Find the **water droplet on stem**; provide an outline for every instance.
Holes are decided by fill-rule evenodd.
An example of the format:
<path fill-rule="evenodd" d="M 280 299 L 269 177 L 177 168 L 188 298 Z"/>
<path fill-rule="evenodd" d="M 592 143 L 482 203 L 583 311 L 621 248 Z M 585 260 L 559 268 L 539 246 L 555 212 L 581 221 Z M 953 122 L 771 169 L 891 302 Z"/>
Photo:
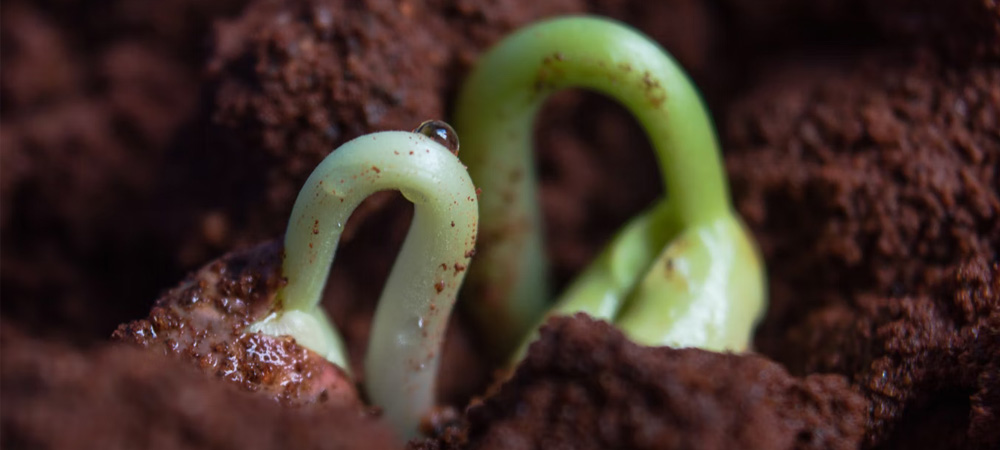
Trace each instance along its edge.
<path fill-rule="evenodd" d="M 457 156 L 460 144 L 458 136 L 454 129 L 446 122 L 437 120 L 427 120 L 420 124 L 413 132 L 427 136 L 431 138 L 443 146 Z"/>

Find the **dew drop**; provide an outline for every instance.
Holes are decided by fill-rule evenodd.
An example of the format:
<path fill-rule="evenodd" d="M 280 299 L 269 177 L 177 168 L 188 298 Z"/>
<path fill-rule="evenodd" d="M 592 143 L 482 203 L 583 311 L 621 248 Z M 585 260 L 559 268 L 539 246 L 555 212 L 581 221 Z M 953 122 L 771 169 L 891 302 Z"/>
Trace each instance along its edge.
<path fill-rule="evenodd" d="M 433 139 L 457 156 L 459 149 L 459 139 L 457 134 L 453 128 L 447 123 L 439 120 L 427 120 L 420 124 L 413 132 L 427 136 Z"/>

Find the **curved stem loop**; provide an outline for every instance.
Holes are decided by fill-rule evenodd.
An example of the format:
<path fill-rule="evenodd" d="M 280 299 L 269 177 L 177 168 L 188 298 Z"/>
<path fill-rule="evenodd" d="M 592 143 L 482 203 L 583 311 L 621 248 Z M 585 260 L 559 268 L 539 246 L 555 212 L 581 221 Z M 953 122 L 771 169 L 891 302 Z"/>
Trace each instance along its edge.
<path fill-rule="evenodd" d="M 377 191 L 398 190 L 414 205 L 414 216 L 406 238 L 381 295 L 376 311 L 366 358 L 366 386 L 371 400 L 382 408 L 386 419 L 404 436 L 414 435 L 423 415 L 433 406 L 435 381 L 442 340 L 454 301 L 476 242 L 478 222 L 478 202 L 474 187 L 463 165 L 454 154 L 427 136 L 408 132 L 381 132 L 360 137 L 343 145 L 326 158 L 312 173 L 297 198 L 285 238 L 285 255 L 283 270 L 288 282 L 277 295 L 284 317 L 292 317 L 317 310 L 344 225 L 360 202 Z M 339 364 L 346 368 L 346 360 L 341 356 Z"/>
<path fill-rule="evenodd" d="M 717 143 L 709 115 L 693 85 L 676 62 L 655 43 L 629 27 L 604 19 L 580 17 L 551 20 L 530 26 L 511 35 L 482 57 L 460 93 L 456 114 L 456 126 L 467 150 L 464 159 L 475 182 L 484 189 L 481 207 L 483 226 L 477 260 L 471 268 L 469 288 L 477 303 L 470 307 L 502 354 L 510 351 L 547 308 L 548 293 L 532 152 L 533 123 L 540 106 L 551 93 L 571 86 L 594 90 L 618 100 L 637 118 L 653 145 L 669 199 L 668 220 L 682 228 L 711 221 L 731 211 Z"/>

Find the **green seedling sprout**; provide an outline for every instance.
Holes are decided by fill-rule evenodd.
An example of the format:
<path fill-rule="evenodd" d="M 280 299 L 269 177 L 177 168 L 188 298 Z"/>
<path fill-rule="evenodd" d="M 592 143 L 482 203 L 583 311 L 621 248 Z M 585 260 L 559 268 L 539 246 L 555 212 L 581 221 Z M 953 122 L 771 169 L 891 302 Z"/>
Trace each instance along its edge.
<path fill-rule="evenodd" d="M 282 269 L 288 283 L 277 293 L 278 311 L 247 330 L 274 335 L 288 335 L 346 370 L 348 365 L 340 337 L 319 305 L 344 224 L 361 201 L 377 191 L 398 190 L 415 206 L 412 223 L 382 293 L 375 314 L 366 360 L 366 388 L 371 401 L 382 408 L 386 420 L 403 436 L 415 435 L 422 417 L 433 407 L 434 385 L 445 327 L 476 242 L 478 210 L 475 188 L 459 158 L 436 140 L 448 139 L 457 154 L 457 139 L 446 123 L 428 121 L 413 133 L 393 131 L 369 134 L 347 142 L 327 157 L 312 173 L 297 197 L 285 237 L 285 256 Z"/>
<path fill-rule="evenodd" d="M 585 313 L 613 322 L 633 340 L 646 345 L 692 346 L 715 350 L 744 350 L 766 304 L 762 264 L 751 237 L 730 205 L 718 144 L 709 115 L 694 87 L 677 63 L 654 42 L 629 27 L 605 19 L 576 17 L 545 21 L 515 32 L 482 56 L 459 95 L 455 122 L 468 151 L 462 156 L 474 180 L 483 191 L 480 208 L 482 227 L 476 261 L 470 266 L 470 310 L 498 355 L 507 355 L 533 333 L 546 314 Z M 610 244 L 550 308 L 532 152 L 533 123 L 541 104 L 554 92 L 576 86 L 608 95 L 625 106 L 644 128 L 654 148 L 668 197 L 626 225 Z"/>

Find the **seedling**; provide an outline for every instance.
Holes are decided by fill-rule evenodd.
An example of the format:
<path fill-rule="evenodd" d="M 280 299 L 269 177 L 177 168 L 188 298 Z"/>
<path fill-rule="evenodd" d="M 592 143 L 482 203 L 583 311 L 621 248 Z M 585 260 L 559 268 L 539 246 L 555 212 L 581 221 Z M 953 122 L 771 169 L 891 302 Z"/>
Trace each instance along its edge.
<path fill-rule="evenodd" d="M 282 268 L 287 284 L 276 294 L 277 312 L 250 327 L 247 331 L 279 336 L 290 335 L 298 342 L 346 370 L 348 366 L 341 338 L 319 305 L 344 224 L 361 201 L 377 191 L 398 190 L 414 205 L 413 221 L 382 293 L 375 314 L 366 359 L 365 385 L 371 401 L 382 408 L 386 420 L 403 436 L 415 435 L 422 416 L 433 406 L 434 388 L 444 330 L 476 241 L 478 215 L 476 191 L 462 163 L 457 158 L 457 137 L 445 123 L 428 121 L 414 132 L 381 132 L 359 137 L 339 147 L 314 170 L 296 199 L 285 237 L 285 257 Z"/>
<path fill-rule="evenodd" d="M 647 345 L 692 346 L 715 350 L 742 350 L 747 347 L 753 327 L 765 308 L 765 286 L 761 262 L 751 237 L 733 211 L 728 197 L 718 144 L 709 115 L 694 87 L 676 62 L 654 42 L 629 27 L 605 19 L 580 17 L 550 20 L 519 30 L 482 56 L 459 95 L 455 122 L 468 150 L 463 156 L 473 180 L 482 188 L 480 211 L 483 226 L 476 260 L 470 268 L 469 307 L 496 353 L 506 355 L 531 335 L 545 315 L 581 312 L 613 322 L 635 341 Z M 624 227 L 609 245 L 550 308 L 532 152 L 533 123 L 540 107 L 552 92 L 575 87 L 591 89 L 619 101 L 635 116 L 653 144 L 667 197 Z"/>

